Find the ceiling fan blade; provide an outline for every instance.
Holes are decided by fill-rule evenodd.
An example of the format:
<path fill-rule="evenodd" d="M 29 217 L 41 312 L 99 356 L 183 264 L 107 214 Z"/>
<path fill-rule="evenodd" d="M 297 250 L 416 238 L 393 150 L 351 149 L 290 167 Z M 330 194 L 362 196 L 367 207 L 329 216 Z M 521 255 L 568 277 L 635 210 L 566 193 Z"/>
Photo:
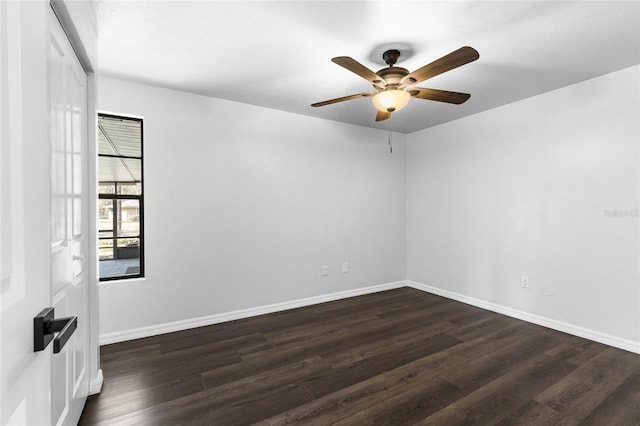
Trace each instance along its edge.
<path fill-rule="evenodd" d="M 456 104 L 461 104 L 465 102 L 469 99 L 471 95 L 466 93 L 455 92 L 435 89 L 422 88 L 418 87 L 415 87 L 408 91 L 412 95 L 410 96 L 417 98 L 449 103 Z"/>
<path fill-rule="evenodd" d="M 391 112 L 377 110 L 376 118 L 376 122 L 385 120 L 390 118 L 391 116 Z"/>
<path fill-rule="evenodd" d="M 368 68 L 350 57 L 344 56 L 332 58 L 332 62 L 333 62 L 358 75 L 362 77 L 377 86 L 384 86 L 386 83 L 384 79 Z"/>
<path fill-rule="evenodd" d="M 312 107 L 319 107 L 340 102 L 346 101 L 363 97 L 370 97 L 374 95 L 374 93 L 358 93 L 360 94 L 356 94 L 342 97 L 324 101 L 311 104 Z"/>
<path fill-rule="evenodd" d="M 409 86 L 415 84 L 451 70 L 468 63 L 477 60 L 479 57 L 479 53 L 471 47 L 465 46 L 440 58 L 435 61 L 416 70 L 405 76 L 401 81 L 401 86 Z"/>

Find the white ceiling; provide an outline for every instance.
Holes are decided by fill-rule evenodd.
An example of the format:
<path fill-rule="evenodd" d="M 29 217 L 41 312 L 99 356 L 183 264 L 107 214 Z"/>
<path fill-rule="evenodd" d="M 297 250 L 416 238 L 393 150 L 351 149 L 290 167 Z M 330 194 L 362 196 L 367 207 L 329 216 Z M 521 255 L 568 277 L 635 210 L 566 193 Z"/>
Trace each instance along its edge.
<path fill-rule="evenodd" d="M 640 63 L 640 2 L 541 1 L 483 2 L 455 1 L 442 2 L 338 1 L 99 1 L 97 5 L 99 74 L 265 107 L 354 124 L 409 133 L 578 82 Z M 405 109 L 394 114 L 392 122 L 374 123 L 375 111 L 370 99 L 363 98 L 319 108 L 308 106 L 314 102 L 373 90 L 368 82 L 330 61 L 334 56 L 350 56 L 375 71 L 386 66 L 380 56 L 385 47 L 399 47 L 412 53 L 410 58 L 401 58 L 397 65 L 413 70 L 465 45 L 473 46 L 480 54 L 480 59 L 420 84 L 425 87 L 471 93 L 471 99 L 459 106 L 413 98 Z"/>

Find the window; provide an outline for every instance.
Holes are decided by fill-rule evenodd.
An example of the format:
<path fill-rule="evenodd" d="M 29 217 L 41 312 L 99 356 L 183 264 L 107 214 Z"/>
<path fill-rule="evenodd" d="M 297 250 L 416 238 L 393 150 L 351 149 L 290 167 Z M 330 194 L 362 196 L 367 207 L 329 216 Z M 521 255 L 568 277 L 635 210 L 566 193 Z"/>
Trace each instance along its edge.
<path fill-rule="evenodd" d="M 98 114 L 98 176 L 99 184 L 98 193 L 99 275 L 101 281 L 140 277 L 144 277 L 144 225 L 143 156 L 142 146 L 143 140 L 143 119 L 114 116 L 105 114 Z"/>

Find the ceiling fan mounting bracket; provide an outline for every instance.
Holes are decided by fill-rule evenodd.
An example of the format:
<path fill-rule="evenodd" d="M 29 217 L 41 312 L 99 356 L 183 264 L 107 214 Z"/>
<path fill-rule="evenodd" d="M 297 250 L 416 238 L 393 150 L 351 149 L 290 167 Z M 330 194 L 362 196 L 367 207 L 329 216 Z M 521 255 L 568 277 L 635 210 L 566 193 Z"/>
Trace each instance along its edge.
<path fill-rule="evenodd" d="M 382 56 L 384 61 L 390 66 L 388 67 L 393 67 L 394 65 L 398 60 L 401 54 L 402 53 L 398 50 L 394 49 L 390 49 L 390 50 L 385 51 Z"/>

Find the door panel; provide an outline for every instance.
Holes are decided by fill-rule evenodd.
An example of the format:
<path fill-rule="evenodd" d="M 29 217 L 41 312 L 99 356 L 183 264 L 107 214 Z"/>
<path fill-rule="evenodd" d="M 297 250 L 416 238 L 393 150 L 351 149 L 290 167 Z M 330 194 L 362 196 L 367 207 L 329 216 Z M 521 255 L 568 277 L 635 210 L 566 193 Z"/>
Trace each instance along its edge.
<path fill-rule="evenodd" d="M 88 317 L 86 309 L 88 303 L 87 282 L 85 263 L 87 247 L 87 201 L 83 183 L 86 178 L 86 89 L 87 77 L 52 11 L 51 11 L 49 60 L 51 65 L 50 89 L 51 195 L 51 260 L 52 298 L 55 302 L 56 316 L 78 316 L 78 327 L 62 351 L 54 356 L 58 364 L 52 367 L 52 395 L 62 394 L 53 402 L 52 415 L 54 423 L 59 425 L 74 424 L 78 421 L 88 393 L 88 350 Z"/>
<path fill-rule="evenodd" d="M 41 2 L 8 2 L 0 1 L 0 141 L 0 296 L 0 424 L 46 425 L 51 422 L 50 382 L 51 378 L 51 350 L 34 353 L 33 330 L 33 317 L 51 302 L 50 285 L 49 166 L 47 79 L 47 5 Z"/>

